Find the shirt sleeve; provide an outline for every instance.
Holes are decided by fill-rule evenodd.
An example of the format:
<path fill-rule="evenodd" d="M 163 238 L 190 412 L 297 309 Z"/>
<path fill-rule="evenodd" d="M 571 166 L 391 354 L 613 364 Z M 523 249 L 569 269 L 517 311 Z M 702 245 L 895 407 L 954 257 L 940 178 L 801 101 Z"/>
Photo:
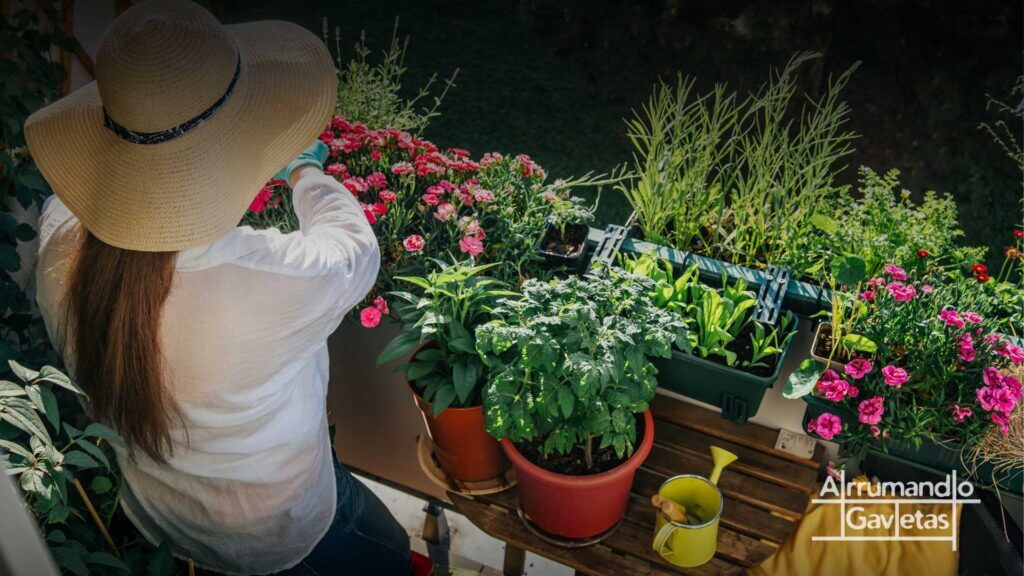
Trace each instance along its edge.
<path fill-rule="evenodd" d="M 287 338 L 292 350 L 297 346 L 310 346 L 324 339 L 337 328 L 346 313 L 363 299 L 375 283 L 380 263 L 380 254 L 376 238 L 357 199 L 332 177 L 317 174 L 305 176 L 296 183 L 292 193 L 293 206 L 299 222 L 299 231 L 279 235 L 263 250 L 247 255 L 243 265 L 254 270 L 248 281 L 262 285 L 255 293 L 262 294 L 269 293 L 269 299 L 263 303 L 263 317 L 274 322 L 274 331 Z"/>

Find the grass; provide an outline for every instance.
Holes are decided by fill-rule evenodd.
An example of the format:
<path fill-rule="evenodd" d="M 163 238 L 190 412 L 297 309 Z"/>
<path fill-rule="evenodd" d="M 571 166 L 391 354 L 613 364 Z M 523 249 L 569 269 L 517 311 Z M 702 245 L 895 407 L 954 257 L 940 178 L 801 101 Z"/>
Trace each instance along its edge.
<path fill-rule="evenodd" d="M 493 150 L 529 154 L 555 176 L 581 175 L 589 171 L 606 172 L 632 157 L 624 120 L 647 99 L 659 78 L 671 81 L 679 71 L 697 79 L 696 91 L 704 93 L 723 81 L 743 92 L 757 88 L 772 66 L 782 66 L 796 51 L 822 51 L 826 56 L 801 77 L 802 88 L 820 96 L 829 74 L 839 74 L 857 61 L 863 62 L 843 93 L 852 107 L 850 127 L 860 135 L 841 180 L 855 184 L 857 165 L 867 165 L 878 171 L 900 168 L 904 185 L 919 194 L 930 188 L 955 195 L 970 242 L 988 245 L 997 250 L 1007 243 L 1010 228 L 1020 223 L 1021 174 L 978 124 L 997 119 L 986 107 L 986 94 L 1006 99 L 1022 66 L 1022 11 L 1020 2 L 974 2 L 938 9 L 925 2 L 906 2 L 887 8 L 875 3 L 836 3 L 816 0 L 797 10 L 764 1 L 733 5 L 711 2 L 522 1 L 458 0 L 281 3 L 268 1 L 214 0 L 213 8 L 227 23 L 271 17 L 295 21 L 319 33 L 323 15 L 349 39 L 349 56 L 364 29 L 370 46 L 381 51 L 389 42 L 396 17 L 400 17 L 400 34 L 411 36 L 406 83 L 412 92 L 436 72 L 445 77 L 458 68 L 457 81 L 425 135 L 442 146 L 461 146 L 479 154 Z M 619 192 L 604 191 L 598 216 L 602 222 L 622 222 L 630 211 Z"/>

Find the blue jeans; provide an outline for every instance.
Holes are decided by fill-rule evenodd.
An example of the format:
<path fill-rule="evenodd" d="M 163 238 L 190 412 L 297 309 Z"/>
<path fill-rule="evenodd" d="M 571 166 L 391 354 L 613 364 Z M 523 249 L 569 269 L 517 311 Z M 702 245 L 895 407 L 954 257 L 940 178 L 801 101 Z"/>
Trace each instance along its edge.
<path fill-rule="evenodd" d="M 328 531 L 306 558 L 294 567 L 278 574 L 286 576 L 309 576 L 343 574 L 357 576 L 367 575 L 382 576 L 405 576 L 411 573 L 411 549 L 408 535 L 377 496 L 343 467 L 335 457 L 334 462 L 336 482 L 337 502 L 335 517 Z"/>

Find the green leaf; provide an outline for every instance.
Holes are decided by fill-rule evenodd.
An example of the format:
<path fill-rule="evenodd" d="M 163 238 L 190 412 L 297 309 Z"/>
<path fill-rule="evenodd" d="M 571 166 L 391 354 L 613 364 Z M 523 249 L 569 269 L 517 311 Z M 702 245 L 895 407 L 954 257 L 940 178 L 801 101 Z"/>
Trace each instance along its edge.
<path fill-rule="evenodd" d="M 130 569 L 126 564 L 116 557 L 109 553 L 100 551 L 91 552 L 84 561 L 88 564 L 110 567 L 120 570 L 126 573 L 130 573 Z"/>
<path fill-rule="evenodd" d="M 799 399 L 811 393 L 814 389 L 821 375 L 825 369 L 822 364 L 813 359 L 806 359 L 800 364 L 799 368 L 790 375 L 784 388 L 783 397 L 790 399 Z"/>
<path fill-rule="evenodd" d="M 83 559 L 76 550 L 66 546 L 56 546 L 49 549 L 51 553 L 59 566 L 77 576 L 88 576 L 90 573 Z"/>
<path fill-rule="evenodd" d="M 27 393 L 24 386 L 13 382 L 5 381 L 0 381 L 0 397 L 11 396 L 25 396 Z"/>
<path fill-rule="evenodd" d="M 52 442 L 48 432 L 31 403 L 21 398 L 7 398 L 6 402 L 0 406 L 0 419 L 8 422 L 18 428 L 30 434 L 36 435 L 43 439 L 48 443 Z"/>
<path fill-rule="evenodd" d="M 453 386 L 442 386 L 437 391 L 434 396 L 431 406 L 431 410 L 434 416 L 438 415 L 450 406 L 457 395 Z"/>
<path fill-rule="evenodd" d="M 477 360 L 471 357 L 462 357 L 455 361 L 452 367 L 452 377 L 455 391 L 460 403 L 466 403 L 471 396 L 476 387 L 480 374 L 480 368 Z"/>
<path fill-rule="evenodd" d="M 417 361 L 406 364 L 405 373 L 406 377 L 409 381 L 414 382 L 432 373 L 437 365 L 437 363 L 433 361 Z"/>
<path fill-rule="evenodd" d="M 448 342 L 448 346 L 454 350 L 466 354 L 476 354 L 476 351 L 472 337 L 461 337 L 459 338 L 453 339 Z"/>
<path fill-rule="evenodd" d="M 865 261 L 859 256 L 851 255 L 834 260 L 831 265 L 831 275 L 839 285 L 855 286 L 866 278 L 867 268 Z"/>
<path fill-rule="evenodd" d="M 85 394 L 81 389 L 71 382 L 70 378 L 57 369 L 50 366 L 44 366 L 40 371 L 38 377 L 39 379 L 56 385 L 75 393 L 79 395 L 85 396 Z"/>
<path fill-rule="evenodd" d="M 868 354 L 873 354 L 877 353 L 877 344 L 873 341 L 865 336 L 858 334 L 847 334 L 842 339 L 842 343 L 844 347 L 850 350 L 854 350 Z"/>
<path fill-rule="evenodd" d="M 39 372 L 27 368 L 12 360 L 8 360 L 9 365 L 16 376 L 26 383 L 34 381 L 39 376 Z"/>
<path fill-rule="evenodd" d="M 109 459 L 102 449 L 95 444 L 85 439 L 80 439 L 74 444 L 83 450 L 100 462 L 109 470 L 111 467 Z"/>
<path fill-rule="evenodd" d="M 377 365 L 380 366 L 410 354 L 417 346 L 419 342 L 417 338 L 407 333 L 402 333 L 391 341 L 381 352 L 377 359 Z"/>
<path fill-rule="evenodd" d="M 564 417 L 567 418 L 571 417 L 575 403 L 575 396 L 569 388 L 563 386 L 558 388 L 558 403 Z"/>
<path fill-rule="evenodd" d="M 126 444 L 119 434 L 109 427 L 95 422 L 88 425 L 82 433 L 84 436 L 91 437 L 102 438 L 112 445 L 117 447 L 126 448 Z"/>
<path fill-rule="evenodd" d="M 96 460 L 84 452 L 75 450 L 64 455 L 64 466 L 70 465 L 82 470 L 84 470 L 99 467 L 100 465 Z"/>
<path fill-rule="evenodd" d="M 829 235 L 836 234 L 839 230 L 839 224 L 833 219 L 823 214 L 817 213 L 809 217 L 809 223 L 815 227 Z"/>
<path fill-rule="evenodd" d="M 147 566 L 146 572 L 147 576 L 174 576 L 177 571 L 176 565 L 167 540 L 163 540 L 156 552 L 151 556 Z"/>
<path fill-rule="evenodd" d="M 104 476 L 97 476 L 93 478 L 90 486 L 92 491 L 97 494 L 106 494 L 112 489 L 113 485 L 110 479 Z"/>

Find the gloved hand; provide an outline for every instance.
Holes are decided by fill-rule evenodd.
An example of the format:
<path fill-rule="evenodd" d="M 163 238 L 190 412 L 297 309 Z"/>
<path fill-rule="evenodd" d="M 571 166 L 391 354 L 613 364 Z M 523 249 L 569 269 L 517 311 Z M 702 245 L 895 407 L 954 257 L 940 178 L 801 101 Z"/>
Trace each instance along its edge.
<path fill-rule="evenodd" d="M 294 160 L 289 163 L 274 175 L 274 179 L 284 180 L 288 185 L 292 185 L 291 178 L 293 172 L 297 169 L 304 166 L 314 166 L 322 171 L 324 167 L 324 163 L 327 159 L 329 155 L 329 151 L 326 145 L 320 140 L 317 140 L 305 150 Z"/>

